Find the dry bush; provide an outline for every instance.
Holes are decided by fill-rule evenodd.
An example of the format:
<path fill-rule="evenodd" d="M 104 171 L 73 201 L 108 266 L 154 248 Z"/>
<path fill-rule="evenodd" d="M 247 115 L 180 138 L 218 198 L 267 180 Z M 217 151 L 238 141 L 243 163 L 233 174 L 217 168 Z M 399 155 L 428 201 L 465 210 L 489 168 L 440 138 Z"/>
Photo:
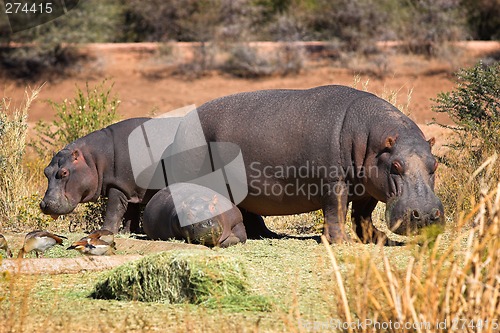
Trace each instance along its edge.
<path fill-rule="evenodd" d="M 274 54 L 260 52 L 256 47 L 253 47 L 247 43 L 236 44 L 230 51 L 230 55 L 224 64 L 220 67 L 222 71 L 237 77 L 246 78 L 257 78 L 275 75 L 280 75 L 284 76 L 292 74 L 299 74 L 304 67 L 305 57 L 305 53 L 302 47 L 292 42 L 280 43 Z"/>
<path fill-rule="evenodd" d="M 260 55 L 259 54 L 257 49 L 246 44 L 238 44 L 231 49 L 229 57 L 225 64 L 220 68 L 225 72 L 237 77 L 246 78 L 257 78 L 271 75 L 273 71 L 269 59 Z"/>
<path fill-rule="evenodd" d="M 300 73 L 304 67 L 305 55 L 304 48 L 292 42 L 288 42 L 280 45 L 277 53 L 275 62 L 278 66 L 280 74 L 284 76 L 289 75 L 295 75 Z"/>
<path fill-rule="evenodd" d="M 216 44 L 211 42 L 201 42 L 193 45 L 192 57 L 182 62 L 178 63 L 173 72 L 174 75 L 179 75 L 185 77 L 189 79 L 194 79 L 199 78 L 208 74 L 214 70 L 216 66 L 215 58 L 219 50 Z"/>
<path fill-rule="evenodd" d="M 25 93 L 25 100 L 18 106 L 11 105 L 11 100 L 4 96 L 0 101 L 0 218 L 0 229 L 21 230 L 28 228 L 39 228 L 48 226 L 49 219 L 41 213 L 38 205 L 40 197 L 36 190 L 36 185 L 26 170 L 23 165 L 26 146 L 26 137 L 28 125 L 27 120 L 28 111 L 32 102 L 36 99 L 40 91 L 41 87 Z"/>
<path fill-rule="evenodd" d="M 280 234 L 291 235 L 296 235 L 319 234 L 323 231 L 324 219 L 322 210 L 319 210 L 307 213 L 283 216 L 269 216 L 265 217 L 265 223 L 270 229 Z"/>
<path fill-rule="evenodd" d="M 387 9 L 373 1 L 355 0 L 357 1 L 339 0 L 317 0 L 312 2 L 301 10 L 305 13 L 301 15 L 301 19 L 308 32 L 311 34 L 310 39 L 323 40 L 336 40 L 340 44 L 343 51 L 351 52 L 370 53 L 376 48 L 375 42 L 385 31 L 390 30 L 388 23 L 390 15 Z"/>
<path fill-rule="evenodd" d="M 405 18 L 401 24 L 399 37 L 402 40 L 407 51 L 416 54 L 422 54 L 428 56 L 438 56 L 446 54 L 443 48 L 448 48 L 451 41 L 463 40 L 465 36 L 464 25 L 465 27 L 464 16 L 458 0 L 421 0 L 423 1 L 408 2 L 401 13 Z M 455 53 L 447 53 L 451 56 Z"/>

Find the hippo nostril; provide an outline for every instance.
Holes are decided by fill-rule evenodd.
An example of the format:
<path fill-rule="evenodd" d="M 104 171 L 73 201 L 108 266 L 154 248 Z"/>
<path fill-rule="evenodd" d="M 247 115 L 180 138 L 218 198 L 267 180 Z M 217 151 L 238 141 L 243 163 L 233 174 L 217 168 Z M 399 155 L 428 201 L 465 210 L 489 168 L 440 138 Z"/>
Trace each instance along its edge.
<path fill-rule="evenodd" d="M 45 201 L 42 200 L 40 203 L 40 205 L 39 205 L 41 210 L 44 211 L 47 207 L 47 203 L 46 205 Z"/>
<path fill-rule="evenodd" d="M 433 220 L 437 220 L 440 219 L 441 215 L 441 211 L 439 209 L 435 208 L 432 213 L 431 215 L 431 219 Z"/>
<path fill-rule="evenodd" d="M 413 210 L 412 213 L 412 218 L 415 220 L 419 220 L 421 218 L 420 214 L 418 210 Z"/>

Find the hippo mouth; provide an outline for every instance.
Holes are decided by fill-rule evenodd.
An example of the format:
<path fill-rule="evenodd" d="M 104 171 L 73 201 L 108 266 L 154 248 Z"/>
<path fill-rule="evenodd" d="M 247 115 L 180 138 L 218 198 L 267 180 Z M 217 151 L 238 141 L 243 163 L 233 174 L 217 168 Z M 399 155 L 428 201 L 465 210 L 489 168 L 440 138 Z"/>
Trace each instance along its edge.
<path fill-rule="evenodd" d="M 425 209 L 421 209 L 409 207 L 402 209 L 401 197 L 393 197 L 387 202 L 385 215 L 388 226 L 391 231 L 397 234 L 407 236 L 415 235 L 420 233 L 422 229 L 432 225 L 444 225 L 444 214 L 441 208 Z"/>
<path fill-rule="evenodd" d="M 54 220 L 58 218 L 59 216 L 68 214 L 72 212 L 73 212 L 76 207 L 76 205 L 72 205 L 69 201 L 70 200 L 66 200 L 63 202 L 64 203 L 51 201 L 44 198 L 40 203 L 40 208 L 43 214 L 50 215 Z"/>

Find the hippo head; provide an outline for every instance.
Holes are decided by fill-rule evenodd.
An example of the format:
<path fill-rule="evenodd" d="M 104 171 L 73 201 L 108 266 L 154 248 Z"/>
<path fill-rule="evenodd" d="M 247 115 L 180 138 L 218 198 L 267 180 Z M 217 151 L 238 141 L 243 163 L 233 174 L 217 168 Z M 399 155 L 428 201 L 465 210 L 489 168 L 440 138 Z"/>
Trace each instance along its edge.
<path fill-rule="evenodd" d="M 406 137 L 388 136 L 376 157 L 376 175 L 371 177 L 373 196 L 379 200 L 387 203 L 386 210 L 386 220 L 390 229 L 396 233 L 404 235 L 412 234 L 420 228 L 436 223 L 444 223 L 444 209 L 441 202 L 434 192 L 435 172 L 438 166 L 438 162 L 431 152 L 431 148 L 435 142 L 434 137 L 426 142 L 423 136 Z"/>
<path fill-rule="evenodd" d="M 215 195 L 211 198 L 200 196 L 194 196 L 183 202 L 181 209 L 178 213 L 183 214 L 184 222 L 185 226 L 181 227 L 189 241 L 211 246 L 215 246 L 222 233 L 222 225 L 221 216 L 218 211 L 217 205 L 218 199 L 217 195 Z"/>
<path fill-rule="evenodd" d="M 44 173 L 48 180 L 48 186 L 40 205 L 42 212 L 56 218 L 57 216 L 67 214 L 73 211 L 80 202 L 87 202 L 93 200 L 98 190 L 98 182 L 97 171 L 89 166 L 81 150 L 77 149 L 63 149 L 54 156 L 49 165 L 45 168 Z"/>
<path fill-rule="evenodd" d="M 218 197 L 215 195 L 211 198 L 195 195 L 186 199 L 182 204 L 178 213 L 183 225 L 196 225 L 199 227 L 208 228 L 213 227 L 218 225 L 218 221 L 217 219 L 219 214 L 217 210 Z"/>

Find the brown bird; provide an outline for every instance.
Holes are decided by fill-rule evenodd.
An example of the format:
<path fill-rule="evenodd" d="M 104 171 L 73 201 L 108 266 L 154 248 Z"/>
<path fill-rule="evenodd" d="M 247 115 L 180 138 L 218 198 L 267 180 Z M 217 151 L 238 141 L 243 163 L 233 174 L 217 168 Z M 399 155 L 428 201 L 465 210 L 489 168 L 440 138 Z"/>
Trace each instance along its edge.
<path fill-rule="evenodd" d="M 106 229 L 99 229 L 101 230 L 96 230 L 89 234 L 83 237 L 78 241 L 73 243 L 72 246 L 74 245 L 76 246 L 79 242 L 88 240 L 89 239 L 98 239 L 103 241 L 109 244 L 115 249 L 116 249 L 114 239 L 114 234 L 110 231 Z"/>
<path fill-rule="evenodd" d="M 30 252 L 35 251 L 37 258 L 43 255 L 43 252 L 57 244 L 62 245 L 63 239 L 66 239 L 66 237 L 54 234 L 47 231 L 36 230 L 31 232 L 26 235 L 23 246 L 19 251 L 18 258 L 23 258 L 25 254 Z"/>
<path fill-rule="evenodd" d="M 102 240 L 98 238 L 84 238 L 74 243 L 66 249 L 74 249 L 78 251 L 83 254 L 100 256 L 103 255 L 110 255 L 114 254 L 113 248 L 111 244 Z"/>
<path fill-rule="evenodd" d="M 7 256 L 7 257 L 12 258 L 12 253 L 8 246 L 7 242 L 5 238 L 1 233 L 0 236 L 0 249 L 5 251 Z"/>
<path fill-rule="evenodd" d="M 94 239 L 98 239 L 103 241 L 109 244 L 115 249 L 116 249 L 114 239 L 114 234 L 110 231 L 106 229 L 102 229 L 94 231 L 82 239 L 87 238 Z"/>
<path fill-rule="evenodd" d="M 107 255 L 114 254 L 113 249 L 116 249 L 114 239 L 114 234 L 110 231 L 105 229 L 101 229 L 95 231 L 75 242 L 71 244 L 71 246 L 67 248 L 68 250 L 73 249 L 77 249 L 81 254 L 100 255 Z"/>

